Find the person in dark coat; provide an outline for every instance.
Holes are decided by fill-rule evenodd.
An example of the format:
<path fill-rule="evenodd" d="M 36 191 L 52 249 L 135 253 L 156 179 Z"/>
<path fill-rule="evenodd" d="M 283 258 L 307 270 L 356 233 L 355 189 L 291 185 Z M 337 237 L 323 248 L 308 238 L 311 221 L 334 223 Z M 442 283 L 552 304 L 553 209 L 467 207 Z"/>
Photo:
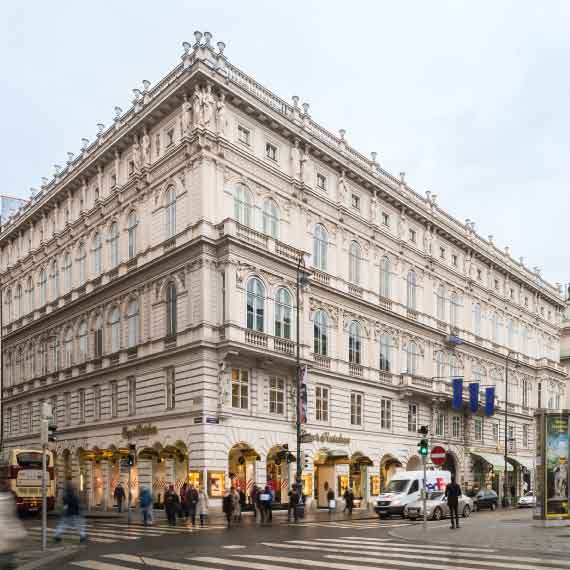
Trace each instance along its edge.
<path fill-rule="evenodd" d="M 234 489 L 232 486 L 226 493 L 223 498 L 222 505 L 222 509 L 226 517 L 227 521 L 227 527 L 230 528 L 231 522 L 234 506 L 234 500 L 233 495 Z"/>
<path fill-rule="evenodd" d="M 298 520 L 298 511 L 297 506 L 299 503 L 299 493 L 297 489 L 297 485 L 294 484 L 289 492 L 288 517 L 288 521 L 291 521 L 291 514 L 293 514 L 295 524 Z"/>
<path fill-rule="evenodd" d="M 260 494 L 261 505 L 262 511 L 262 522 L 272 522 L 272 512 L 273 494 L 271 489 L 267 484 L 264 489 L 263 493 Z"/>
<path fill-rule="evenodd" d="M 455 475 L 451 474 L 451 482 L 446 486 L 445 495 L 450 510 L 451 524 L 450 529 L 459 528 L 459 519 L 458 510 L 459 498 L 462 494 L 460 486 L 456 483 L 455 479 Z"/>
<path fill-rule="evenodd" d="M 192 526 L 195 526 L 196 518 L 197 507 L 199 499 L 199 494 L 196 488 L 191 484 L 190 485 L 187 490 L 186 497 L 187 511 L 191 519 Z"/>
<path fill-rule="evenodd" d="M 186 520 L 189 516 L 189 509 L 187 500 L 188 484 L 185 482 L 182 486 L 180 490 L 180 501 L 182 513 L 183 513 Z"/>
<path fill-rule="evenodd" d="M 335 494 L 332 488 L 329 488 L 328 492 L 327 493 L 327 502 L 329 513 L 329 514 L 333 514 L 336 508 L 332 506 L 334 501 L 335 501 Z"/>
<path fill-rule="evenodd" d="M 81 513 L 80 500 L 73 483 L 68 482 L 65 489 L 63 499 L 64 512 L 58 524 L 54 534 L 54 542 L 61 542 L 61 536 L 68 526 L 79 530 L 80 542 L 86 542 L 87 538 L 84 521 Z"/>
<path fill-rule="evenodd" d="M 123 504 L 125 497 L 125 491 L 122 485 L 123 484 L 119 482 L 117 486 L 114 491 L 114 498 L 116 502 L 118 509 L 119 512 L 122 512 L 123 508 Z"/>
<path fill-rule="evenodd" d="M 258 521 L 263 522 L 263 512 L 262 514 L 259 498 L 260 491 L 257 485 L 253 485 L 250 495 L 250 499 L 253 507 L 255 516 L 255 520 L 260 520 Z"/>
<path fill-rule="evenodd" d="M 352 513 L 354 505 L 354 494 L 351 487 L 348 487 L 345 491 L 343 497 L 345 502 L 345 506 L 343 512 L 345 512 L 348 510 L 349 515 L 352 515 Z"/>
<path fill-rule="evenodd" d="M 170 485 L 166 493 L 165 492 L 164 502 L 167 519 L 170 526 L 176 526 L 176 516 L 180 508 L 180 501 L 179 497 L 176 492 L 173 485 Z"/>

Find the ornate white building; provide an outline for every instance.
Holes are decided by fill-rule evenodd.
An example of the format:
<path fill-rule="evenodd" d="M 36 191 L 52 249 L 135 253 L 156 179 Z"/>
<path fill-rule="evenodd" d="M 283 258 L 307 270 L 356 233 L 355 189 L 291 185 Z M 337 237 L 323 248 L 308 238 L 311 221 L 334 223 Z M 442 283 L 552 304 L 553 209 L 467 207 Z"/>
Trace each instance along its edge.
<path fill-rule="evenodd" d="M 460 222 L 441 209 L 434 194 L 420 195 L 407 185 L 403 172 L 398 179 L 350 146 L 343 130 L 338 137 L 313 121 L 307 104 L 287 103 L 227 61 L 222 41 L 212 48 L 212 35 L 196 32 L 193 46 L 185 42 L 181 62 L 154 87 L 145 81 L 127 112 L 117 107 L 112 126 L 104 127 L 43 186 L 33 199 L 3 226 L 0 236 L 0 276 L 2 281 L 5 444 L 9 447 L 38 446 L 40 402 L 54 403 L 58 428 L 55 450 L 59 486 L 67 478 L 75 478 L 91 508 L 111 508 L 113 487 L 122 478 L 119 459 L 135 444 L 138 461 L 133 472 L 133 494 L 148 485 L 159 500 L 165 485 L 190 479 L 205 486 L 216 499 L 231 479 L 240 486 L 269 482 L 285 492 L 294 467 L 281 460 L 284 444 L 295 449 L 295 270 L 301 255 L 311 273 L 310 284 L 301 293 L 301 358 L 309 367 L 304 479 L 307 493 L 322 505 L 328 485 L 340 493 L 349 482 L 364 501 L 373 498 L 396 468 L 418 469 L 418 427 L 431 425 L 431 439 L 448 449 L 447 465 L 465 486 L 501 485 L 505 358 L 512 351 L 509 390 L 510 487 L 519 493 L 533 466 L 533 412 L 536 407 L 560 407 L 567 377 L 559 362 L 559 324 L 563 303 L 560 291 L 510 255 L 476 233 L 473 221 Z M 451 376 L 470 381 L 497 386 L 497 411 L 493 417 L 451 410 Z M 446 341 L 452 332 L 464 341 L 454 350 Z"/>

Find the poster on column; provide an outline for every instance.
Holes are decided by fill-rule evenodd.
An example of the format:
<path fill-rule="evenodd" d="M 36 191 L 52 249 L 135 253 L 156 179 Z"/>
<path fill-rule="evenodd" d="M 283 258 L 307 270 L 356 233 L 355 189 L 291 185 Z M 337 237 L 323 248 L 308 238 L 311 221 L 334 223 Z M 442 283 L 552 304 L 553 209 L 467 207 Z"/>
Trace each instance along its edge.
<path fill-rule="evenodd" d="M 570 514 L 569 508 L 568 477 L 569 439 L 569 420 L 568 415 L 548 415 L 546 421 L 546 490 L 545 513 L 548 518 L 568 518 Z"/>

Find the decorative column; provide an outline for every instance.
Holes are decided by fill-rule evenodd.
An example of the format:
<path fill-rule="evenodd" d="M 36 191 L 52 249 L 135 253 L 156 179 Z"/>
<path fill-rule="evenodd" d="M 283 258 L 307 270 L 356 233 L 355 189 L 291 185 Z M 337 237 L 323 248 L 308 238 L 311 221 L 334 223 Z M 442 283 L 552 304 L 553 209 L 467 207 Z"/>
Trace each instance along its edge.
<path fill-rule="evenodd" d="M 83 496 L 85 499 L 85 505 L 88 511 L 92 509 L 94 503 L 93 480 L 93 463 L 90 459 L 89 461 L 83 461 L 83 490 L 84 488 Z"/>

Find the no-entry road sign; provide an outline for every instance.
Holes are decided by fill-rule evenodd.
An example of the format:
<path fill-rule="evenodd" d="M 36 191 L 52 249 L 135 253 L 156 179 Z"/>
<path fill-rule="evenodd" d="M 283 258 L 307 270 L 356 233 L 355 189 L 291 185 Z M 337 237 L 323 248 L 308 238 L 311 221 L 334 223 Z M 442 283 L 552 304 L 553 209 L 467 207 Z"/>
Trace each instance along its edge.
<path fill-rule="evenodd" d="M 444 448 L 440 446 L 434 446 L 431 451 L 430 457 L 433 464 L 438 465 L 444 465 L 446 458 L 446 453 Z"/>

